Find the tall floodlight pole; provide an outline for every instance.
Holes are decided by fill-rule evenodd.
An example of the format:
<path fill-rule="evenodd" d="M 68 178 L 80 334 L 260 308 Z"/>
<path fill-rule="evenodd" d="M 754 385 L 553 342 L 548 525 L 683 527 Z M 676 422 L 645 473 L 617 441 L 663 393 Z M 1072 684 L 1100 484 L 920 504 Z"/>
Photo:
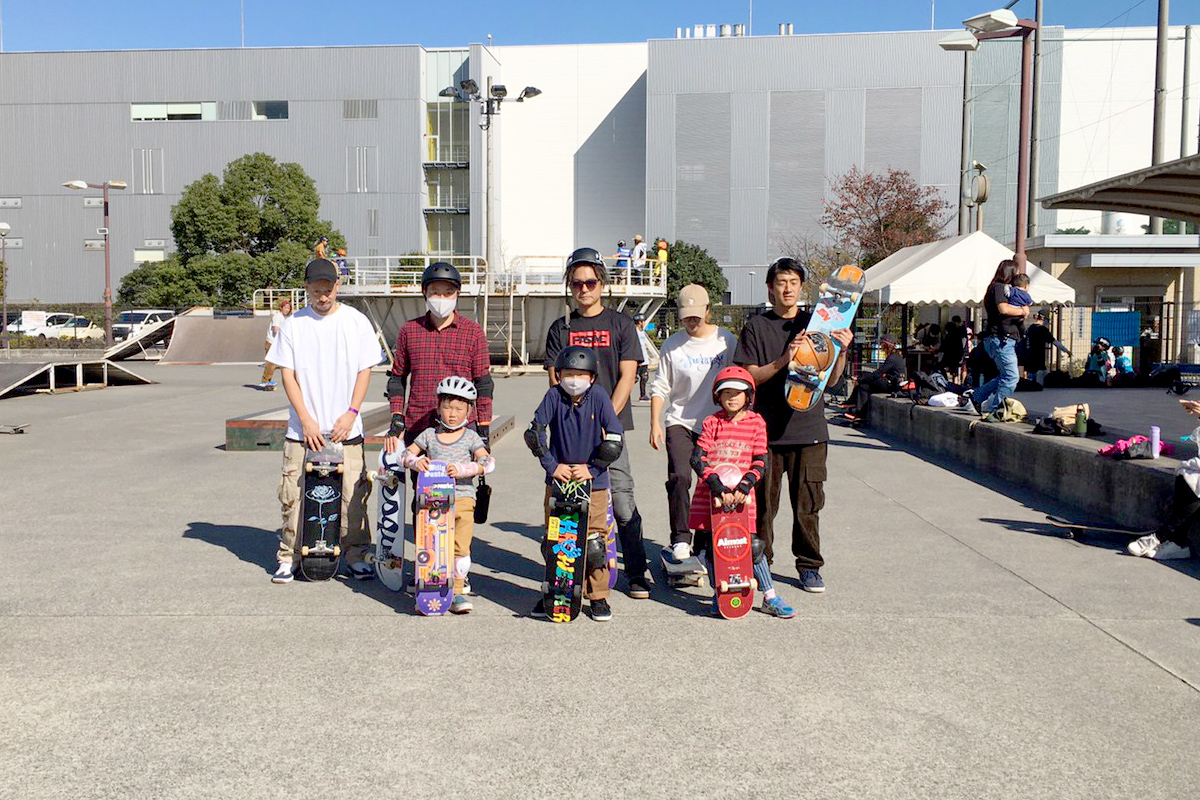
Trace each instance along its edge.
<path fill-rule="evenodd" d="M 1041 50 L 1043 11 L 1043 0 L 1036 0 L 1034 21 L 1036 26 L 1033 36 L 1033 56 L 1030 123 L 1030 147 L 1029 164 L 1030 180 L 1028 202 L 1028 237 L 1038 236 L 1038 210 L 1036 201 L 1039 194 L 1039 177 L 1040 157 L 1039 150 L 1040 128 L 1041 60 Z"/>
<path fill-rule="evenodd" d="M 1153 109 L 1152 164 L 1157 165 L 1164 161 L 1165 139 L 1166 85 L 1168 38 L 1169 0 L 1159 0 L 1158 7 L 1155 84 Z M 1161 234 L 1163 229 L 1162 218 L 1151 216 L 1149 234 Z"/>
<path fill-rule="evenodd" d="M 0 285 L 0 347 L 8 350 L 9 346 L 7 324 L 7 290 L 8 286 L 7 278 L 8 272 L 6 256 L 6 240 L 11 228 L 7 223 L 0 222 L 0 281 L 3 281 Z"/>
<path fill-rule="evenodd" d="M 98 184 L 79 180 L 73 180 L 63 183 L 64 187 L 76 190 L 93 189 L 101 189 L 103 193 L 103 227 L 101 231 L 104 243 L 105 269 L 105 286 L 104 293 L 105 315 L 105 331 L 106 347 L 112 347 L 114 343 L 113 334 L 113 305 L 111 271 L 109 213 L 109 189 L 124 190 L 128 185 L 122 181 L 107 181 Z"/>

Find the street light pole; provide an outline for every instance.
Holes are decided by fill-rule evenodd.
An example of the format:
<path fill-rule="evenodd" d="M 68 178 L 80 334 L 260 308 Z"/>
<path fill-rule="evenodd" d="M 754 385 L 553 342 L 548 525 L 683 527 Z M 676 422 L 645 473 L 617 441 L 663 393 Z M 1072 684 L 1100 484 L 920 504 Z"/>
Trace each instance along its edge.
<path fill-rule="evenodd" d="M 111 180 L 99 184 L 78 180 L 73 180 L 63 183 L 64 187 L 77 190 L 90 189 L 101 189 L 103 193 L 103 230 L 105 265 L 105 287 L 104 291 L 105 317 L 105 333 L 106 347 L 110 348 L 114 345 L 113 330 L 113 305 L 111 276 L 109 218 L 109 189 L 124 190 L 127 186 L 126 182 Z"/>
<path fill-rule="evenodd" d="M 0 347 L 8 350 L 9 344 L 7 325 L 7 276 L 6 243 L 7 236 L 11 229 L 7 223 L 0 222 L 0 281 L 3 281 L 0 285 Z"/>

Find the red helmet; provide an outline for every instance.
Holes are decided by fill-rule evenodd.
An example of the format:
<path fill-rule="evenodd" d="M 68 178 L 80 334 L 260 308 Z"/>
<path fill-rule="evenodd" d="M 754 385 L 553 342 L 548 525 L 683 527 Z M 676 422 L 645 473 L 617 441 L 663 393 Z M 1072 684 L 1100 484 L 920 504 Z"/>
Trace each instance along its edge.
<path fill-rule="evenodd" d="M 747 406 L 752 405 L 754 397 L 755 382 L 751 374 L 743 367 L 734 365 L 723 368 L 717 374 L 713 383 L 713 402 L 719 404 L 718 396 L 721 390 L 726 388 L 744 390 L 747 394 Z"/>

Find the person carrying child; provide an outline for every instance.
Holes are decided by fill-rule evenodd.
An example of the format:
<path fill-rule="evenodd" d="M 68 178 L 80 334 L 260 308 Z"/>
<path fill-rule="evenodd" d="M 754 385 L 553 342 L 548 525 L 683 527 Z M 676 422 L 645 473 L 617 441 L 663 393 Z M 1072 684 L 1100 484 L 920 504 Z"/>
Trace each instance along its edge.
<path fill-rule="evenodd" d="M 623 448 L 623 427 L 603 387 L 595 385 L 599 364 L 596 354 L 589 348 L 573 345 L 560 350 L 553 365 L 559 381 L 546 392 L 525 435 L 526 444 L 539 460 L 546 474 L 544 516 L 547 526 L 551 513 L 551 486 L 554 481 L 591 480 L 585 552 L 587 563 L 584 597 L 589 600 L 592 620 L 607 621 L 613 617 L 607 599 L 609 592 L 609 570 L 605 556 L 608 498 L 610 486 L 609 467 L 619 456 Z M 532 610 L 534 617 L 546 617 L 543 583 L 543 595 Z M 549 561 L 551 557 L 548 542 L 543 541 L 542 553 Z"/>
<path fill-rule="evenodd" d="M 454 591 L 450 612 L 457 614 L 469 613 L 474 607 L 464 591 L 464 584 L 470 568 L 470 545 L 472 541 L 476 495 L 475 477 L 489 474 L 494 470 L 495 462 L 483 440 L 477 432 L 466 427 L 470 412 L 477 398 L 477 390 L 472 381 L 460 376 L 451 376 L 441 380 L 437 387 L 436 426 L 423 429 L 401 456 L 401 466 L 420 472 L 427 472 L 433 460 L 447 463 L 447 474 L 456 479 L 454 526 Z"/>
<path fill-rule="evenodd" d="M 764 613 L 784 619 L 791 619 L 795 612 L 776 593 L 765 553 L 765 543 L 757 534 L 755 519 L 755 486 L 762 480 L 766 467 L 768 448 L 766 424 L 762 416 L 750 410 L 755 386 L 752 376 L 744 367 L 730 366 L 719 371 L 713 382 L 713 401 L 721 407 L 717 412 L 705 418 L 692 455 L 692 467 L 699 477 L 690 508 L 689 526 L 696 531 L 694 541 L 696 550 L 705 549 L 709 551 L 707 562 L 712 572 L 712 513 L 714 508 L 743 506 L 747 507 L 752 546 L 754 575 L 763 594 L 761 609 Z M 722 484 L 718 470 L 722 467 L 733 467 L 743 476 L 733 489 Z M 713 614 L 717 613 L 717 598 L 715 594 L 712 602 Z"/>

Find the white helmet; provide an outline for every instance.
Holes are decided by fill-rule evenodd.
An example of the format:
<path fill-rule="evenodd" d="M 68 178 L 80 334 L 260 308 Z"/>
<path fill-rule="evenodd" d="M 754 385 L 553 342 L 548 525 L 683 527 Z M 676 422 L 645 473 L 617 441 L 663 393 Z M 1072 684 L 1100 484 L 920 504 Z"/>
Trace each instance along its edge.
<path fill-rule="evenodd" d="M 477 390 L 472 382 L 462 377 L 456 376 L 449 376 L 440 381 L 436 389 L 437 397 L 449 396 L 463 399 L 470 403 L 474 403 L 477 398 Z"/>

